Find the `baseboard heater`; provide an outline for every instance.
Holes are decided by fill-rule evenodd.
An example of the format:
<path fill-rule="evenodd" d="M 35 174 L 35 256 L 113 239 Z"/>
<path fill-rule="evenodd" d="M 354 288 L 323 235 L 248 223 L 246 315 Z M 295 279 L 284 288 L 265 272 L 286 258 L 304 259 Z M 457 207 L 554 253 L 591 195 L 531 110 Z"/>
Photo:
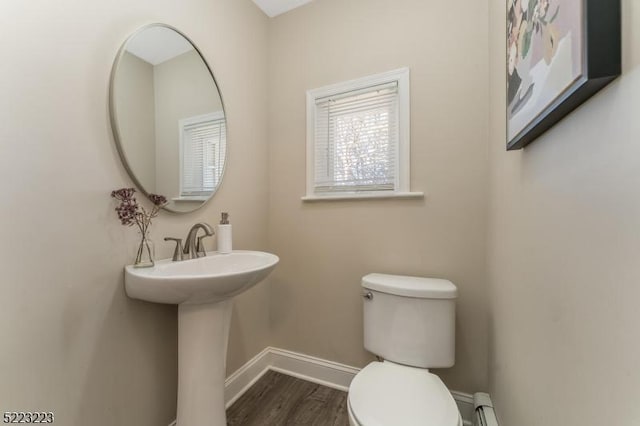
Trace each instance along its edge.
<path fill-rule="evenodd" d="M 480 392 L 473 395 L 475 414 L 474 426 L 498 426 L 497 418 L 489 394 Z"/>

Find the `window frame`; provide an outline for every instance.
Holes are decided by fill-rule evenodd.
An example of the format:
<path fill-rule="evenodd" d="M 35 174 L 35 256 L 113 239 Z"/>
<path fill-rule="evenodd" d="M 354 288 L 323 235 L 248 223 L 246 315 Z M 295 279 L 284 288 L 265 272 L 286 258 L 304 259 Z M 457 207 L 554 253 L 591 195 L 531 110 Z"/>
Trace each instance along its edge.
<path fill-rule="evenodd" d="M 334 200 L 341 199 L 392 198 L 408 198 L 423 197 L 423 192 L 410 192 L 410 71 L 407 67 L 309 90 L 306 94 L 307 132 L 306 145 L 306 196 L 302 197 L 302 201 Z M 315 193 L 316 109 L 316 100 L 327 97 L 365 90 L 370 87 L 394 82 L 397 82 L 398 104 L 398 121 L 397 125 L 398 137 L 395 160 L 396 173 L 393 190 L 379 191 L 342 191 Z"/>
<path fill-rule="evenodd" d="M 204 114 L 181 119 L 178 122 L 179 134 L 179 186 L 178 197 L 174 198 L 174 201 L 205 201 L 214 195 L 220 185 L 220 183 L 209 195 L 198 195 L 194 194 L 184 195 L 183 190 L 184 154 L 185 132 L 185 127 L 193 125 L 201 124 L 213 121 L 222 121 L 225 126 L 225 136 L 226 134 L 226 118 L 223 110 L 210 113 Z M 222 166 L 223 172 L 226 164 L 226 154 Z M 226 144 L 226 135 L 225 137 L 225 146 Z"/>

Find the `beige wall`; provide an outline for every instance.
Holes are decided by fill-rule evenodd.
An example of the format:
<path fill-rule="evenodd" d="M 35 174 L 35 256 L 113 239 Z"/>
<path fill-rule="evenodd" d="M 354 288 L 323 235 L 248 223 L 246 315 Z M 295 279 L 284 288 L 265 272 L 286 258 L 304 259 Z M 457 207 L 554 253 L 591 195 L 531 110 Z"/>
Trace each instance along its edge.
<path fill-rule="evenodd" d="M 360 278 L 370 272 L 377 272 L 444 277 L 459 285 L 456 367 L 439 372 L 452 388 L 464 391 L 483 390 L 487 385 L 485 246 L 487 194 L 487 124 L 488 120 L 487 3 L 470 0 L 459 2 L 364 0 L 321 0 L 276 18 L 270 23 L 269 78 L 270 203 L 269 238 L 271 248 L 282 260 L 273 275 L 271 301 L 273 345 L 360 367 L 372 358 L 363 348 L 362 310 Z M 310 89 L 405 66 L 411 69 L 412 190 L 427 192 L 425 200 L 396 200 L 302 203 L 300 199 L 305 193 L 305 91 Z"/>
<path fill-rule="evenodd" d="M 118 67 L 118 78 L 114 80 L 115 109 L 119 122 L 120 138 L 123 150 L 131 170 L 135 171 L 136 177 L 146 190 L 152 193 L 156 193 L 156 143 L 155 132 L 156 122 L 155 118 L 154 73 L 154 67 L 147 62 L 128 52 L 124 52 Z"/>
<path fill-rule="evenodd" d="M 189 225 L 198 221 L 215 222 L 221 210 L 232 212 L 235 248 L 269 249 L 282 257 L 271 284 L 263 283 L 237 299 L 232 325 L 227 371 L 232 372 L 266 346 L 273 345 L 361 367 L 371 358 L 362 348 L 360 276 L 372 271 L 445 277 L 459 285 L 457 366 L 439 372 L 451 388 L 466 391 L 491 389 L 503 424 L 524 426 L 629 425 L 640 422 L 638 360 L 640 347 L 635 340 L 640 271 L 635 230 L 640 224 L 638 104 L 640 49 L 634 29 L 640 25 L 640 8 L 631 0 L 623 0 L 624 76 L 523 151 L 504 152 L 504 1 L 428 2 L 413 0 L 321 0 L 268 22 L 249 0 L 117 1 L 97 5 L 69 0 L 24 2 L 10 0 L 2 5 L 0 45 L 5 60 L 0 62 L 0 185 L 5 198 L 0 210 L 0 257 L 2 264 L 0 324 L 0 410 L 53 410 L 60 425 L 166 425 L 175 415 L 176 309 L 129 300 L 123 292 L 122 265 L 131 261 L 137 234 L 117 224 L 108 192 L 131 183 L 119 161 L 110 132 L 107 109 L 109 70 L 120 44 L 135 28 L 152 21 L 164 21 L 186 32 L 202 50 L 222 86 L 229 126 L 229 166 L 217 197 L 198 212 L 183 216 L 161 214 L 152 231 L 161 257 L 171 253 L 162 236 L 183 236 Z M 305 188 L 305 90 L 403 66 L 412 68 L 412 189 L 427 192 L 425 200 L 301 203 Z"/>
<path fill-rule="evenodd" d="M 640 297 L 640 248 L 638 236 L 640 225 L 640 121 L 638 117 L 640 109 L 640 41 L 637 30 L 640 26 L 640 5 L 635 0 L 623 0 L 623 76 L 522 151 L 504 152 L 505 68 L 504 63 L 505 4 L 503 0 L 491 0 L 490 40 L 491 76 L 491 182 L 489 279 L 491 290 L 491 362 L 490 375 L 491 389 L 502 424 L 523 426 L 640 425 L 640 382 L 638 330 L 638 301 Z"/>
<path fill-rule="evenodd" d="M 156 132 L 156 173 L 157 191 L 171 199 L 180 196 L 180 187 L 179 120 L 205 114 L 222 111 L 222 103 L 216 87 L 211 81 L 211 77 L 197 51 L 193 50 L 154 66 Z M 172 204 L 172 210 L 192 210 L 194 205 Z"/>
<path fill-rule="evenodd" d="M 58 424 L 71 426 L 166 425 L 175 417 L 176 377 L 176 308 L 128 300 L 123 290 L 123 265 L 131 262 L 137 233 L 118 224 L 109 194 L 112 189 L 132 185 L 116 153 L 108 117 L 108 84 L 112 61 L 125 38 L 140 25 L 155 21 L 166 22 L 184 31 L 199 45 L 220 81 L 229 119 L 230 161 L 225 180 L 215 199 L 199 212 L 182 216 L 163 214 L 154 222 L 153 233 L 160 256 L 169 256 L 172 248 L 161 239 L 167 235 L 184 237 L 189 226 L 198 221 L 215 222 L 221 210 L 232 212 L 236 248 L 267 249 L 267 171 L 266 60 L 267 20 L 250 0 L 135 0 L 103 2 L 7 0 L 1 5 L 0 71 L 0 188 L 4 198 L 0 206 L 0 297 L 2 304 L 0 311 L 0 410 L 53 410 Z M 260 285 L 238 299 L 233 318 L 228 367 L 232 372 L 268 344 L 268 285 Z"/>

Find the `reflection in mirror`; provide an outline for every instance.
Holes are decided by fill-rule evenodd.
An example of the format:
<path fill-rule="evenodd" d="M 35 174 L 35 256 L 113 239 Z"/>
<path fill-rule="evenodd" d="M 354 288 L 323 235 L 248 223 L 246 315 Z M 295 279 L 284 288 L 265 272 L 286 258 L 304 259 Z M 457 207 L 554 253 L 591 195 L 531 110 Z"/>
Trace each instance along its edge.
<path fill-rule="evenodd" d="M 116 59 L 112 75 L 110 104 L 112 125 L 118 149 L 124 164 L 132 178 L 145 194 L 153 193 L 165 195 L 169 201 L 166 209 L 176 212 L 189 212 L 201 207 L 215 192 L 222 181 L 227 149 L 225 114 L 221 96 L 212 73 L 196 47 L 184 36 L 173 28 L 160 24 L 153 24 L 140 29 L 125 42 Z"/>

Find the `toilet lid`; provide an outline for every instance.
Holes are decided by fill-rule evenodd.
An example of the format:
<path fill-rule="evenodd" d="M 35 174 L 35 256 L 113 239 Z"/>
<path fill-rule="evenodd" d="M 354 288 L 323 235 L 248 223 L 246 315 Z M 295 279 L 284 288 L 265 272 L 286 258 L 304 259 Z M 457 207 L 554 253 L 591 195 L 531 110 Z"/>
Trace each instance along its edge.
<path fill-rule="evenodd" d="M 398 365 L 388 362 L 372 362 L 357 374 L 350 385 L 348 398 L 353 414 L 361 425 L 368 426 L 389 426 L 393 425 L 414 426 L 457 426 L 461 424 L 459 412 L 452 396 L 442 381 L 435 375 L 430 373 L 426 370 Z"/>

